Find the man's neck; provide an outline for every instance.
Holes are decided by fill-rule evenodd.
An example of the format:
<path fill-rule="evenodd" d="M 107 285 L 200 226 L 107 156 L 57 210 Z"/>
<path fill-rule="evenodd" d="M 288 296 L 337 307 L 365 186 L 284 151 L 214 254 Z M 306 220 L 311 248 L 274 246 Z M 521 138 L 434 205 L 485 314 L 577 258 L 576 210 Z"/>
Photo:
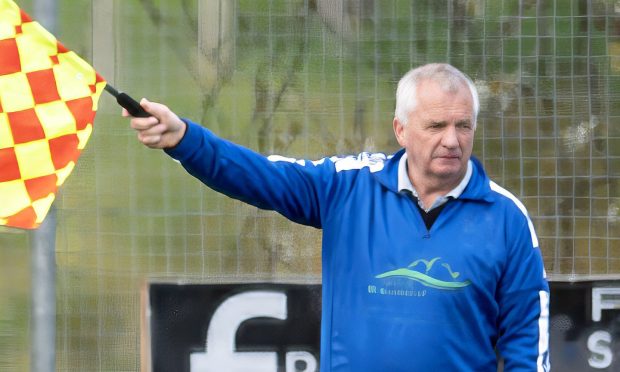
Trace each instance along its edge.
<path fill-rule="evenodd" d="M 412 169 L 408 161 L 406 152 L 399 161 L 398 168 L 398 191 L 410 191 L 417 201 L 419 206 L 424 210 L 428 211 L 441 205 L 451 198 L 458 199 L 468 185 L 473 170 L 473 166 L 471 160 L 468 161 L 465 169 L 464 174 L 456 176 L 451 180 L 431 178 L 426 182 L 422 183 L 418 182 L 412 182 L 412 180 L 419 181 L 423 179 L 416 171 L 418 169 Z"/>
<path fill-rule="evenodd" d="M 409 165 L 408 170 L 409 178 L 418 195 L 418 197 L 426 208 L 432 206 L 436 199 L 447 194 L 458 186 L 465 176 L 466 172 L 466 168 L 456 176 L 449 178 L 443 178 L 431 176 L 423 177 L 418 176 L 415 169 Z"/>

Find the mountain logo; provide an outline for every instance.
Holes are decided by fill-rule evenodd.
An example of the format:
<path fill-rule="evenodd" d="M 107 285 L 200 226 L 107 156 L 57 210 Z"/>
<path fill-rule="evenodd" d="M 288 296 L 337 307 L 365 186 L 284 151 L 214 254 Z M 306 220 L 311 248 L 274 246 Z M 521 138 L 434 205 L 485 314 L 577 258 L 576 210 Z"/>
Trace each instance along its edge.
<path fill-rule="evenodd" d="M 403 278 L 421 283 L 425 286 L 439 289 L 450 290 L 455 290 L 464 288 L 471 284 L 471 280 L 457 281 L 460 275 L 459 271 L 453 271 L 448 263 L 441 263 L 442 270 L 433 270 L 434 277 L 430 274 L 431 270 L 442 257 L 436 257 L 430 260 L 420 259 L 413 262 L 406 268 L 401 268 L 385 272 L 376 276 L 377 279 L 394 278 Z"/>

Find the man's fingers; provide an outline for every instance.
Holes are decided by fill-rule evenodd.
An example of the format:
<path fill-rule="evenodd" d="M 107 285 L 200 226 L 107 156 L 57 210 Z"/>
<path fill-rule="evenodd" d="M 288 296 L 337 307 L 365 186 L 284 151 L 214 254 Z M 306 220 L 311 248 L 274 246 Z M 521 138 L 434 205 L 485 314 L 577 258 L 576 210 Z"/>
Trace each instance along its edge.
<path fill-rule="evenodd" d="M 141 118 L 137 118 L 135 117 L 131 119 L 130 124 L 131 128 L 140 131 L 146 130 L 160 123 L 159 119 L 153 116 L 149 116 L 151 117 Z"/>
<path fill-rule="evenodd" d="M 164 134 L 167 130 L 168 129 L 166 125 L 162 123 L 155 123 L 157 124 L 151 126 L 146 129 L 142 130 L 137 131 L 141 133 L 145 136 L 160 136 Z"/>
<path fill-rule="evenodd" d="M 160 144 L 162 137 L 161 135 L 146 135 L 143 133 L 138 132 L 138 138 L 140 142 L 149 147 L 154 148 L 161 148 Z"/>

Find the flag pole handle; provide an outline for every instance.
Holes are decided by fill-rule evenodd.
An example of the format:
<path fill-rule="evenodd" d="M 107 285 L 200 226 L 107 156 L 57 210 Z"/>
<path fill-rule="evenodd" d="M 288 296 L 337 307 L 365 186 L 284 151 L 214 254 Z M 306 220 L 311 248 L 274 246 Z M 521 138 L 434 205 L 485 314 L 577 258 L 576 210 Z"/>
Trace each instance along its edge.
<path fill-rule="evenodd" d="M 108 84 L 107 83 L 104 89 L 116 98 L 117 103 L 128 111 L 129 114 L 134 117 L 148 117 L 153 116 L 142 108 L 140 104 L 126 93 L 117 91 L 115 88 Z"/>

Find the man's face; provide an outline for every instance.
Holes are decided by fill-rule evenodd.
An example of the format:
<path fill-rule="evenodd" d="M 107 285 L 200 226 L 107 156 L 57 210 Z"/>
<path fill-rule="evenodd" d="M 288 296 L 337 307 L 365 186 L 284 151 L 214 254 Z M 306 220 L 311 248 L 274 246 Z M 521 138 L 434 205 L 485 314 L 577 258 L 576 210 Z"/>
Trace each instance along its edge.
<path fill-rule="evenodd" d="M 430 80 L 426 80 L 419 83 L 417 90 L 418 102 L 414 110 L 409 114 L 408 123 L 404 126 L 396 117 L 393 124 L 395 133 L 399 144 L 407 150 L 409 174 L 421 177 L 420 181 L 443 184 L 455 187 L 466 172 L 467 164 L 472 152 L 474 135 L 473 106 L 471 94 L 465 82 L 457 92 L 446 92 L 436 83 Z"/>

